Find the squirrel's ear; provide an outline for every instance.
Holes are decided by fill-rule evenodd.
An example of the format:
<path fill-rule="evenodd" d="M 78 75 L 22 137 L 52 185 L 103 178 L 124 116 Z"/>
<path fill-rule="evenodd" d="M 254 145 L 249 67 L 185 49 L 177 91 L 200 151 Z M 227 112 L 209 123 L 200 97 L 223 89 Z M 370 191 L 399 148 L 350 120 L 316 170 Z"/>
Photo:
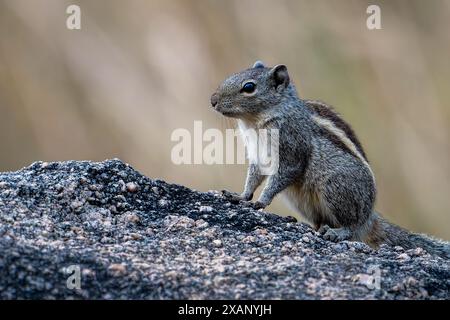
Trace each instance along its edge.
<path fill-rule="evenodd" d="M 290 80 L 286 65 L 277 65 L 271 69 L 270 72 L 270 76 L 273 80 L 275 85 L 275 88 L 278 88 L 282 84 L 285 88 L 288 87 Z"/>
<path fill-rule="evenodd" d="M 259 60 L 255 62 L 253 66 L 253 68 L 265 68 L 265 66 L 263 62 Z"/>

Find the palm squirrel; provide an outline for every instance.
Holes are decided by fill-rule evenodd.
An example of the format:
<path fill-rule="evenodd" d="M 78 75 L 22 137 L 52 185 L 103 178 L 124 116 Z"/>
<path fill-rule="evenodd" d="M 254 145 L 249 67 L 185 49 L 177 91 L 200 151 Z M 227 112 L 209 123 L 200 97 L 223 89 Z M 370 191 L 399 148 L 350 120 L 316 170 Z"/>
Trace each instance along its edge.
<path fill-rule="evenodd" d="M 252 67 L 231 76 L 222 83 L 211 97 L 211 106 L 226 117 L 236 118 L 241 131 L 248 129 L 277 129 L 279 133 L 278 157 L 279 165 L 277 171 L 267 177 L 261 173 L 258 161 L 250 161 L 243 194 L 224 192 L 225 196 L 241 201 L 250 201 L 255 191 L 263 181 L 267 180 L 260 197 L 253 205 L 257 209 L 267 207 L 277 194 L 282 194 L 290 206 L 300 213 L 325 239 L 333 241 L 351 240 L 364 242 L 374 248 L 378 248 L 381 243 L 408 248 L 421 247 L 432 253 L 449 258 L 449 244 L 423 235 L 413 234 L 384 220 L 374 209 L 376 194 L 375 178 L 361 144 L 349 124 L 328 105 L 319 101 L 299 99 L 295 86 L 291 82 L 286 65 L 267 67 L 258 60 Z M 252 140 L 245 140 L 247 151 L 254 148 Z"/>

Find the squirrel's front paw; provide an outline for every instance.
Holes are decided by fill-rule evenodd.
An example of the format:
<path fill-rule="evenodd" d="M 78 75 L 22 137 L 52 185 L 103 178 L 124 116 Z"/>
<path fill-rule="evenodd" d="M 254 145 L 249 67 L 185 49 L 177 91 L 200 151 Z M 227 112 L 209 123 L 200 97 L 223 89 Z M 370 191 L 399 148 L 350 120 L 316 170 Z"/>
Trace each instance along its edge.
<path fill-rule="evenodd" d="M 256 210 L 265 208 L 267 205 L 262 202 L 258 200 L 258 202 L 257 200 L 254 204 L 253 202 L 253 208 Z"/>
<path fill-rule="evenodd" d="M 222 190 L 222 196 L 228 200 L 233 203 L 238 203 L 241 201 L 248 201 L 252 199 L 253 195 L 247 196 L 243 194 L 240 194 L 232 192 L 226 190 Z"/>
<path fill-rule="evenodd" d="M 225 198 L 229 201 L 233 203 L 237 203 L 242 200 L 239 194 L 225 190 L 222 190 L 222 196 Z"/>

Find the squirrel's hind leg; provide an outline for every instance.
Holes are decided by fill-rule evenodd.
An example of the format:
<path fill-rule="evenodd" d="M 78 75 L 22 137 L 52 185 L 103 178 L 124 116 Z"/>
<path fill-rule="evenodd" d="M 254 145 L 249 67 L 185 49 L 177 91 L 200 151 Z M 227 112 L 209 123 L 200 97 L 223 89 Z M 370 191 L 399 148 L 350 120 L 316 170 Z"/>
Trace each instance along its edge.
<path fill-rule="evenodd" d="M 331 228 L 327 225 L 323 225 L 319 228 L 318 232 L 323 235 L 324 240 L 329 240 L 335 242 L 337 242 L 347 240 L 351 240 L 353 237 L 353 233 L 351 229 L 346 227 L 336 228 Z"/>

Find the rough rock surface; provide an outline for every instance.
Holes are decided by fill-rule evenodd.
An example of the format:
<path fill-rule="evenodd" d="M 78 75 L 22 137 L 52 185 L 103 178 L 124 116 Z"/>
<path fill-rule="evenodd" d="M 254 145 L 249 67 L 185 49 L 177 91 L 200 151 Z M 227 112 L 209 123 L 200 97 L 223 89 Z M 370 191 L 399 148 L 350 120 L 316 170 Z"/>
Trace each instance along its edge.
<path fill-rule="evenodd" d="M 362 243 L 352 242 L 332 243 L 324 240 L 307 225 L 227 201 L 217 192 L 198 192 L 185 187 L 147 178 L 119 160 L 110 160 L 99 163 L 70 161 L 61 163 L 36 163 L 20 171 L 0 174 L 0 299 L 26 298 L 165 299 L 241 298 L 246 299 L 276 298 L 291 299 L 417 299 L 450 299 L 450 262 L 420 249 L 408 250 L 383 246 L 377 252 Z M 80 271 L 80 288 L 77 290 L 77 265 Z"/>

